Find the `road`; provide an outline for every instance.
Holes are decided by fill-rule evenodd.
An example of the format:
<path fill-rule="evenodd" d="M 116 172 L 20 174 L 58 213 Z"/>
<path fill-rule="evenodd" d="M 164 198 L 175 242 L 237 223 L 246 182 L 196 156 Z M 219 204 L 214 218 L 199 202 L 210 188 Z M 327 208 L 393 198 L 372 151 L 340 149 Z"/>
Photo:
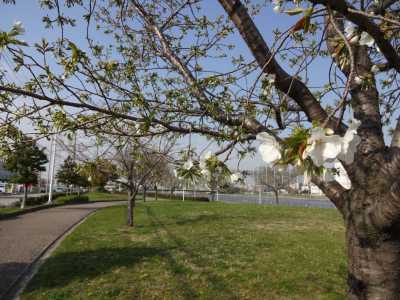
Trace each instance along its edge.
<path fill-rule="evenodd" d="M 125 202 L 103 202 L 74 205 L 69 205 L 42 210 L 21 215 L 8 219 L 0 220 L 0 300 L 12 299 L 11 295 L 17 283 L 30 267 L 32 263 L 38 259 L 42 254 L 44 250 L 50 246 L 72 226 L 96 210 L 108 206 L 125 204 Z"/>
<path fill-rule="evenodd" d="M 276 202 L 274 198 L 270 196 L 262 195 L 261 200 L 259 195 L 254 195 L 232 194 L 218 194 L 218 201 L 229 203 L 245 203 L 263 205 L 276 205 Z M 311 199 L 291 197 L 286 195 L 279 198 L 279 205 L 303 207 L 331 208 L 336 207 L 330 201 L 321 197 L 320 199 L 318 198 Z"/>

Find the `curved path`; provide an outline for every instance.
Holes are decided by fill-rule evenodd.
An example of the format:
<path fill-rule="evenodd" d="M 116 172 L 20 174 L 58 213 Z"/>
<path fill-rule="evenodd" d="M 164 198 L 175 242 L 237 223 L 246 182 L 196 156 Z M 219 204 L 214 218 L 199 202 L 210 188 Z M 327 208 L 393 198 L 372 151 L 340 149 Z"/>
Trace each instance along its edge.
<path fill-rule="evenodd" d="M 11 296 L 8 295 L 20 278 L 27 272 L 30 267 L 44 252 L 52 244 L 72 227 L 93 212 L 101 208 L 116 205 L 126 204 L 124 200 L 123 201 L 102 202 L 61 206 L 37 211 L 21 215 L 8 219 L 0 220 L 0 300 L 7 299 Z"/>

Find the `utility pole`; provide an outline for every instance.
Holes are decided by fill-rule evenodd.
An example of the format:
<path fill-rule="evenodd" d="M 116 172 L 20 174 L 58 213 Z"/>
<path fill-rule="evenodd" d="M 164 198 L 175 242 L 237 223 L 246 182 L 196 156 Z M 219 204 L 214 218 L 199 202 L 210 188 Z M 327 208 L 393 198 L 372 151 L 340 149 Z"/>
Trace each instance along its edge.
<path fill-rule="evenodd" d="M 51 151 L 51 158 L 49 168 L 50 175 L 49 178 L 49 183 L 48 185 L 49 187 L 48 202 L 46 203 L 51 204 L 52 202 L 52 194 L 53 190 L 54 172 L 55 160 L 56 152 L 56 146 L 57 136 L 56 134 L 52 136 Z"/>

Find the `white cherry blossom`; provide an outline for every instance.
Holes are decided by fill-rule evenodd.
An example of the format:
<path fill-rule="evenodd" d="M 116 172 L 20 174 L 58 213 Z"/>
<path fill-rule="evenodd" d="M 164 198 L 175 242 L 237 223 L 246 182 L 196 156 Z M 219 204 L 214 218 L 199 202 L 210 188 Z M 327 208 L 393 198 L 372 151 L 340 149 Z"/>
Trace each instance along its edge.
<path fill-rule="evenodd" d="M 273 7 L 274 12 L 278 13 L 282 12 L 281 2 L 283 1 L 280 0 L 273 0 L 272 2 L 274 5 L 274 9 Z"/>
<path fill-rule="evenodd" d="M 205 155 L 200 159 L 200 163 L 199 165 L 202 170 L 206 169 L 206 161 L 210 159 L 213 155 L 211 151 L 207 151 Z"/>
<path fill-rule="evenodd" d="M 373 46 L 375 42 L 372 36 L 370 35 L 366 32 L 362 32 L 359 42 L 360 45 L 365 45 L 369 47 L 371 47 Z"/>
<path fill-rule="evenodd" d="M 354 160 L 354 155 L 356 151 L 357 145 L 361 142 L 361 138 L 357 135 L 357 130 L 359 127 L 361 123 L 358 119 L 353 119 L 353 120 L 350 124 L 348 129 L 342 139 L 342 149 L 337 158 L 343 161 L 347 164 L 351 164 Z"/>
<path fill-rule="evenodd" d="M 25 32 L 25 30 L 21 21 L 17 21 L 15 22 L 14 22 L 13 26 L 15 30 L 19 32 L 21 34 Z"/>
<path fill-rule="evenodd" d="M 236 172 L 236 173 L 231 174 L 230 179 L 232 183 L 235 183 L 242 179 L 242 174 L 240 172 Z"/>
<path fill-rule="evenodd" d="M 351 44 L 352 45 L 356 45 L 359 41 L 360 37 L 357 35 L 353 37 L 349 40 L 350 45 Z"/>
<path fill-rule="evenodd" d="M 257 140 L 261 141 L 262 143 L 259 147 L 259 151 L 264 161 L 268 164 L 277 162 L 281 157 L 280 146 L 279 144 L 274 137 L 265 132 L 264 132 L 257 134 Z"/>
<path fill-rule="evenodd" d="M 204 169 L 201 170 L 201 174 L 204 176 L 209 176 L 210 174 L 209 170 L 208 170 L 204 168 Z"/>
<path fill-rule="evenodd" d="M 183 168 L 186 170 L 190 170 L 194 165 L 193 161 L 190 159 L 183 164 Z"/>
<path fill-rule="evenodd" d="M 373 65 L 371 68 L 371 72 L 375 74 L 379 72 L 380 70 L 378 66 L 377 65 Z"/>
<path fill-rule="evenodd" d="M 355 76 L 354 78 L 354 82 L 358 85 L 361 85 L 363 83 L 363 79 L 359 76 Z"/>
<path fill-rule="evenodd" d="M 314 164 L 319 167 L 323 165 L 325 162 L 329 162 L 334 160 L 338 156 L 342 149 L 342 138 L 337 135 L 326 135 L 325 129 L 318 127 L 311 129 L 311 135 L 306 143 L 308 144 L 303 154 L 303 159 L 310 157 Z"/>

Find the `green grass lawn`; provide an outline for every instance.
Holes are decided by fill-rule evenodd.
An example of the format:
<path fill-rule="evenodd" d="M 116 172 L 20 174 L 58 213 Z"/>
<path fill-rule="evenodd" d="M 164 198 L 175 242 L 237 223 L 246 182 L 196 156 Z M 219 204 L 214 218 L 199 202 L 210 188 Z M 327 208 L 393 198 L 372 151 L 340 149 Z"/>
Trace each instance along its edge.
<path fill-rule="evenodd" d="M 19 207 L 0 207 L 0 217 L 17 212 L 21 210 Z"/>
<path fill-rule="evenodd" d="M 88 192 L 90 193 L 85 193 L 84 195 L 89 197 L 89 201 L 96 201 L 115 200 L 127 200 L 127 194 L 125 193 L 111 193 L 93 192 Z"/>
<path fill-rule="evenodd" d="M 131 229 L 125 225 L 126 208 L 121 206 L 104 209 L 92 216 L 64 240 L 59 247 L 40 269 L 23 294 L 21 299 L 222 299 L 344 299 L 346 269 L 344 245 L 344 231 L 341 219 L 335 210 L 325 209 L 243 205 L 231 204 L 169 201 L 147 202 L 137 205 L 137 226 Z"/>

